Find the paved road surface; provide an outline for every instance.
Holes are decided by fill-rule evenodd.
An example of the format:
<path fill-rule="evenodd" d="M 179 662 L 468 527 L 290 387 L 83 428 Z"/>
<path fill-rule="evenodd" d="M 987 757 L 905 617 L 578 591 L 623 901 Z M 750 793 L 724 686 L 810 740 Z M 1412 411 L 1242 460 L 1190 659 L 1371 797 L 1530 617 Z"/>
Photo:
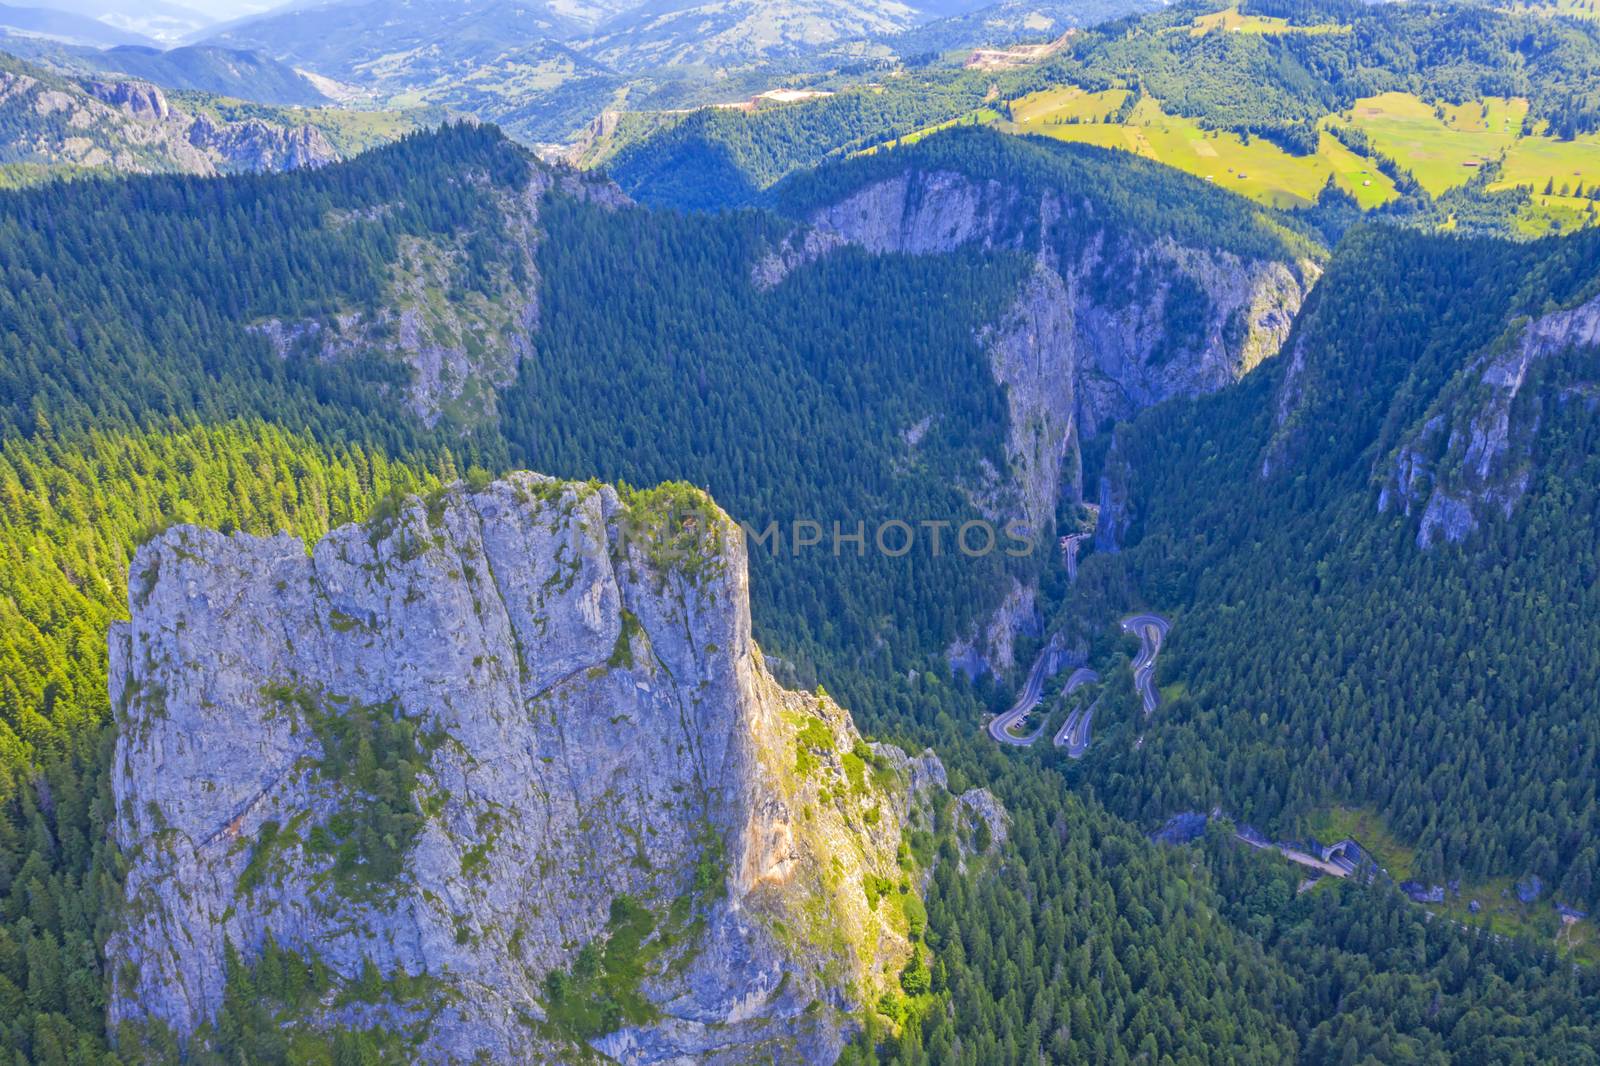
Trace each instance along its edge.
<path fill-rule="evenodd" d="M 1331 876 L 1342 878 L 1349 877 L 1350 871 L 1333 863 L 1327 862 L 1315 856 L 1283 844 L 1267 841 L 1258 841 L 1237 833 L 1235 838 L 1258 850 L 1276 850 L 1287 860 Z"/>
<path fill-rule="evenodd" d="M 1066 747 L 1069 758 L 1081 758 L 1089 746 L 1089 731 L 1093 715 L 1099 703 L 1098 698 L 1087 707 L 1072 712 L 1056 735 L 1053 742 L 1056 747 Z M 1087 668 L 1079 668 L 1068 678 L 1063 693 L 1069 694 L 1082 685 L 1099 681 L 1099 674 Z"/>
<path fill-rule="evenodd" d="M 1170 628 L 1170 623 L 1162 617 L 1152 614 L 1138 614 L 1122 620 L 1122 627 L 1125 632 L 1138 636 L 1141 649 L 1132 664 L 1135 686 L 1141 698 L 1145 716 L 1151 715 L 1159 704 L 1159 695 L 1155 689 L 1153 681 L 1155 663 L 1163 642 Z"/>
<path fill-rule="evenodd" d="M 1093 538 L 1091 533 L 1079 533 L 1064 536 L 1060 538 L 1061 548 L 1067 571 L 1069 582 L 1075 582 L 1077 575 L 1079 549 L 1082 543 Z"/>
<path fill-rule="evenodd" d="M 992 738 L 1001 743 L 1016 746 L 1028 746 L 1034 743 L 1044 731 L 1044 723 L 1028 737 L 1018 737 L 1010 734 L 1010 727 L 1024 718 L 1039 702 L 1046 675 L 1046 671 L 1053 649 L 1047 646 L 1040 654 L 1031 667 L 1021 693 L 1010 709 L 994 718 L 989 725 L 988 731 Z"/>

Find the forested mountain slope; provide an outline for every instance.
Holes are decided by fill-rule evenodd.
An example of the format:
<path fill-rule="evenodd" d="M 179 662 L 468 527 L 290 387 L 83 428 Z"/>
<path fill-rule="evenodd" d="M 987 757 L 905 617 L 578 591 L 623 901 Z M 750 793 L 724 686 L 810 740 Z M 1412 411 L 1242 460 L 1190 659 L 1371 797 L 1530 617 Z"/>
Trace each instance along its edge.
<path fill-rule="evenodd" d="M 1523 246 L 1368 228 L 1348 238 L 1299 319 L 1284 356 L 1232 391 L 1190 404 L 1168 406 L 1118 430 L 1102 481 L 1103 518 L 1127 528 L 1126 554 L 1097 561 L 1178 619 L 1159 671 L 1176 695 L 1153 722 L 1112 746 L 1102 788 L 1117 809 L 1146 820 L 1217 804 L 1259 825 L 1291 829 L 1330 804 L 1376 807 L 1397 837 L 1416 846 L 1414 874 L 1436 882 L 1536 875 L 1563 901 L 1592 913 L 1600 901 L 1595 842 L 1600 725 L 1589 697 L 1600 675 L 1595 569 L 1600 470 L 1596 465 L 1596 379 L 1600 377 L 1600 238 L 1591 233 Z"/>
<path fill-rule="evenodd" d="M 519 461 L 585 471 L 670 469 L 715 482 L 749 505 L 839 506 L 842 522 L 875 506 L 914 516 L 973 513 L 936 474 L 967 452 L 988 447 L 997 464 L 1005 408 L 978 346 L 950 346 L 1000 310 L 1023 271 L 1005 252 L 910 258 L 845 251 L 796 273 L 774 292 L 755 286 L 750 270 L 793 226 L 774 218 L 695 219 L 622 209 L 597 186 L 548 174 L 490 131 L 456 128 L 318 171 L 207 182 L 176 178 L 50 187 L 4 198 L 9 330 L 6 357 L 4 734 L 6 813 L 0 857 L 0 995 L 17 1004 L 3 1030 L 8 1044 L 38 1062 L 109 1061 L 103 1025 L 109 971 L 100 950 L 120 920 L 121 863 L 104 833 L 111 815 L 105 633 L 125 592 L 126 566 L 136 544 L 175 519 L 312 538 L 397 491 L 459 476 L 452 449 L 498 468 Z M 540 359 L 527 388 L 504 391 L 504 434 L 492 418 L 434 422 L 404 412 L 413 369 L 383 344 L 318 360 L 315 336 L 280 353 L 258 322 L 327 321 L 339 312 L 392 309 L 397 276 L 467 306 L 494 293 L 522 301 L 537 278 Z M 910 570 L 932 590 L 908 610 L 905 577 L 885 565 L 843 610 L 833 588 L 807 580 L 858 581 L 874 572 L 846 557 L 758 577 L 765 605 L 756 630 L 779 651 L 814 648 L 847 687 L 873 694 L 894 661 L 959 620 L 983 565 Z M 287 1049 L 252 990 L 292 1005 L 318 977 L 299 958 L 272 952 L 266 972 L 229 986 L 217 1052 L 280 1062 Z M 911 728 L 918 719 L 970 720 L 978 710 L 968 694 L 939 680 L 939 660 L 916 653 L 925 670 L 918 706 L 870 700 L 879 727 Z M 1239 949 L 1226 929 L 1186 919 L 1128 930 L 1130 946 L 1188 931 L 1177 944 L 1223 959 Z M 948 433 L 925 436 L 909 471 L 896 427 L 939 408 Z M 891 608 L 902 625 L 879 631 L 900 642 L 850 665 Z M 1154 872 L 1170 866 L 1129 835 L 1130 861 Z M 955 956 L 917 994 L 944 994 Z M 1216 994 L 1241 1004 L 1244 987 L 1218 977 Z M 631 347 L 650 336 L 665 345 L 658 361 Z M 413 275 L 405 264 L 426 260 L 445 272 Z M 247 240 L 272 218 L 274 242 Z M 58 298 L 40 301 L 37 279 L 47 277 Z"/>
<path fill-rule="evenodd" d="M 538 167 L 493 132 L 458 129 L 314 173 L 207 185 L 181 181 L 54 190 L 13 200 L 14 262 L 75 299 L 34 311 L 96 341 L 68 367 L 48 333 L 25 331 L 7 365 L 10 425 L 27 433 L 40 409 L 60 428 L 140 414 L 262 417 L 397 448 L 437 439 L 499 464 L 649 484 L 677 476 L 705 485 L 754 528 L 806 520 L 851 531 L 860 522 L 1025 518 L 1040 537 L 1062 498 L 1076 503 L 1076 439 L 1157 399 L 1221 386 L 1273 351 L 1309 280 L 1314 246 L 1259 217 L 1231 218 L 1231 198 L 1128 159 L 1090 150 L 1025 146 L 986 134 L 930 142 L 927 150 L 840 171 L 791 199 L 838 197 L 901 166 L 919 174 L 961 169 L 998 190 L 987 213 L 1058 211 L 1048 226 L 975 232 L 971 241 L 929 240 L 913 258 L 873 244 L 790 265 L 781 285 L 757 276 L 793 235 L 794 224 L 766 214 L 690 218 L 620 207 L 608 187 Z M 789 556 L 758 564 L 756 617 L 788 632 L 778 646 L 809 658 L 877 648 L 914 657 L 949 644 L 1003 594 L 1007 568 L 1023 579 L 1038 560 L 854 557 Z M 1053 411 L 1045 380 L 1027 384 L 1007 353 L 1037 333 L 1053 366 L 1098 364 L 1080 399 Z M 275 243 L 202 240 L 194 216 L 217 219 L 222 234 L 242 234 L 263 211 L 277 219 Z M 1132 193 L 1142 185 L 1170 207 L 1193 192 L 1187 212 L 1148 210 Z M 57 245 L 40 244 L 36 218 L 66 219 Z M 1118 339 L 1097 356 L 1081 355 L 1101 331 Z M 856 457 L 848 472 L 826 461 L 841 448 Z M 898 227 L 902 203 L 872 206 Z M 1082 313 L 1083 338 L 1060 326 Z M 113 292 L 132 313 L 102 306 Z"/>

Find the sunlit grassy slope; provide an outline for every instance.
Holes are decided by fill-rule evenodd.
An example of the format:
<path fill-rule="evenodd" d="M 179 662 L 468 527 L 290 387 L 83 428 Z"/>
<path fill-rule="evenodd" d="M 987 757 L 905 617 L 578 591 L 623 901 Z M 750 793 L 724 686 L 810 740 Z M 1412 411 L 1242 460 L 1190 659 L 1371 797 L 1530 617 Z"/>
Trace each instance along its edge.
<path fill-rule="evenodd" d="M 987 108 L 957 121 L 993 123 L 1012 133 L 1041 135 L 1134 152 L 1219 184 L 1259 202 L 1286 209 L 1310 204 L 1330 177 L 1368 209 L 1397 196 L 1395 184 L 1372 159 L 1353 152 L 1328 131 L 1343 127 L 1364 134 L 1373 152 L 1389 157 L 1435 196 L 1468 182 L 1487 164 L 1497 163 L 1501 169 L 1490 189 L 1526 187 L 1534 196 L 1520 223 L 1527 232 L 1545 232 L 1554 221 L 1563 229 L 1594 222 L 1590 211 L 1600 179 L 1600 133 L 1564 141 L 1548 136 L 1541 125 L 1528 128 L 1528 101 L 1518 98 L 1490 98 L 1458 104 L 1430 104 L 1411 94 L 1392 92 L 1361 99 L 1346 111 L 1324 117 L 1317 152 L 1297 157 L 1266 140 L 1201 127 L 1195 120 L 1165 113 L 1159 102 L 1147 96 L 1127 111 L 1128 89 L 1090 92 L 1074 86 L 1057 86 L 1009 101 L 1009 119 Z"/>
<path fill-rule="evenodd" d="M 1518 142 L 1528 108 L 1527 100 L 1492 99 L 1458 106 L 1443 104 L 1435 107 L 1409 94 L 1392 92 L 1361 99 L 1350 110 L 1331 117 L 1328 121 L 1356 128 L 1365 134 L 1374 148 L 1410 171 L 1430 194 L 1437 195 L 1470 179 L 1479 165 L 1493 160 Z"/>
<path fill-rule="evenodd" d="M 1365 207 L 1377 206 L 1396 195 L 1394 184 L 1369 160 L 1361 158 L 1325 132 L 1315 154 L 1294 156 L 1270 142 L 1255 137 L 1247 141 L 1231 131 L 1206 131 L 1190 119 L 1166 114 L 1153 98 L 1140 100 L 1124 123 L 1107 122 L 1122 106 L 1128 93 L 1122 89 L 1096 93 L 1057 88 L 1013 101 L 1008 129 L 1127 150 L 1178 168 L 1261 202 L 1285 209 L 1310 205 L 1330 176 Z"/>

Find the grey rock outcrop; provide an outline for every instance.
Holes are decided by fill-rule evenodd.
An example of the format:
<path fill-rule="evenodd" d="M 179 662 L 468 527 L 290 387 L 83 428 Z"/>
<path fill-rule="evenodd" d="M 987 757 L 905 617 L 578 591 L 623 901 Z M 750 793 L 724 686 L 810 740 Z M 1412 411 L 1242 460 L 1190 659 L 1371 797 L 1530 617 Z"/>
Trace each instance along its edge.
<path fill-rule="evenodd" d="M 1142 242 L 1130 234 L 1111 236 L 1095 224 L 1093 204 L 1065 202 L 1051 192 L 1032 202 L 1004 182 L 945 171 L 914 171 L 863 187 L 837 203 L 818 209 L 772 253 L 757 263 L 752 275 L 761 286 L 778 285 L 793 269 L 847 244 L 875 253 L 940 254 L 970 246 L 1016 250 L 1034 257 L 1034 269 L 1003 318 L 985 329 L 982 337 L 996 381 L 1006 388 L 1009 403 L 1008 448 L 1012 478 L 1009 512 L 1038 526 L 1052 517 L 1063 492 L 1074 502 L 1082 500 L 1078 441 L 1165 399 L 1220 390 L 1278 351 L 1319 269 L 1309 261 L 1250 260 L 1220 249 L 1188 247 L 1169 240 Z M 1142 289 L 1142 295 L 1127 299 L 1129 288 Z M 1070 228 L 1074 240 L 1057 239 Z M 1078 249 L 1064 258 L 1061 248 Z"/>
<path fill-rule="evenodd" d="M 167 119 L 172 111 L 165 96 L 158 87 L 147 83 L 127 81 L 109 82 L 89 81 L 84 84 L 90 94 L 105 102 L 121 108 L 136 117 L 159 121 Z"/>
<path fill-rule="evenodd" d="M 1017 665 L 1014 650 L 1015 639 L 1018 635 L 1039 636 L 1042 631 L 1042 622 L 1036 604 L 1036 591 L 1013 578 L 1008 593 L 986 621 L 983 628 L 974 638 L 959 640 L 947 649 L 946 656 L 953 671 L 964 673 L 971 680 L 986 672 L 1002 675 Z"/>
<path fill-rule="evenodd" d="M 1571 350 L 1600 347 L 1600 296 L 1575 307 L 1514 323 L 1503 338 L 1475 359 L 1443 390 L 1417 428 L 1397 447 L 1382 474 L 1378 505 L 1380 513 L 1393 510 L 1418 519 L 1417 544 L 1424 549 L 1439 542 L 1459 542 L 1476 529 L 1483 515 L 1494 510 L 1508 518 L 1530 485 L 1534 470 L 1534 441 L 1549 403 L 1581 402 L 1592 382 L 1561 383 L 1539 395 L 1524 392 L 1538 363 Z"/>
<path fill-rule="evenodd" d="M 0 161 L 41 165 L 68 165 L 134 173 L 182 173 L 209 175 L 232 172 L 281 170 L 320 165 L 340 158 L 338 153 L 316 127 L 287 119 L 289 112 L 277 112 L 275 121 L 257 117 L 225 121 L 181 100 L 174 104 L 158 86 L 137 79 L 74 79 L 0 58 L 0 125 L 7 131 L 0 139 Z"/>
<path fill-rule="evenodd" d="M 309 1026 L 417 1026 L 415 1059 L 432 1062 L 565 1060 L 576 1039 L 621 1062 L 832 1062 L 849 1028 L 848 1015 L 890 983 L 911 952 L 896 892 L 875 900 L 866 885 L 902 883 L 901 833 L 944 780 L 937 763 L 863 745 L 847 713 L 825 696 L 781 690 L 751 639 L 742 533 L 700 494 L 681 486 L 633 494 L 519 474 L 475 492 L 458 486 L 332 532 L 310 549 L 290 535 L 261 538 L 177 526 L 141 547 L 130 570 L 130 620 L 112 629 L 110 686 L 119 732 L 114 762 L 115 834 L 127 862 L 125 924 L 110 940 L 111 1023 L 160 1021 L 187 1038 L 221 1006 L 228 944 L 248 962 L 272 942 L 323 961 L 335 982 Z M 652 916 L 636 1006 L 607 1032 L 573 1033 L 551 1005 L 548 977 L 607 936 L 624 902 Z M 429 981 L 426 1003 L 339 996 L 367 968 Z M 361 832 L 384 809 L 395 815 L 382 846 Z"/>
<path fill-rule="evenodd" d="M 307 125 L 287 127 L 273 125 L 256 118 L 222 124 L 201 113 L 195 117 L 187 132 L 189 142 L 209 155 L 226 161 L 226 169 L 237 171 L 275 171 L 320 166 L 337 160 L 339 155 L 320 130 Z"/>

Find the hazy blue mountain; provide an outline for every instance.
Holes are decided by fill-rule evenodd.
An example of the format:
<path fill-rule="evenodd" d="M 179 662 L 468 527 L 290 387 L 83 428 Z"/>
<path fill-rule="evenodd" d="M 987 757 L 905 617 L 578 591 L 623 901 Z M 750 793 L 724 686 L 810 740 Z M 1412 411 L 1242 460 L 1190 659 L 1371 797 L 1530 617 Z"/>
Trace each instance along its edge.
<path fill-rule="evenodd" d="M 85 17 L 125 31 L 164 41 L 174 41 L 216 23 L 213 16 L 169 0 L 38 0 L 38 7 Z"/>
<path fill-rule="evenodd" d="M 121 29 L 93 18 L 68 12 L 36 7 L 20 7 L 0 4 L 0 29 L 8 36 L 41 37 L 76 44 L 100 47 L 129 44 L 154 45 L 153 39 L 130 31 Z"/>
<path fill-rule="evenodd" d="M 147 46 L 124 45 L 102 50 L 80 48 L 43 50 L 34 56 L 69 71 L 124 74 L 153 82 L 169 89 L 195 91 L 267 104 L 316 106 L 330 101 L 313 83 L 288 65 L 257 53 L 208 45 L 178 47 L 166 50 Z"/>

